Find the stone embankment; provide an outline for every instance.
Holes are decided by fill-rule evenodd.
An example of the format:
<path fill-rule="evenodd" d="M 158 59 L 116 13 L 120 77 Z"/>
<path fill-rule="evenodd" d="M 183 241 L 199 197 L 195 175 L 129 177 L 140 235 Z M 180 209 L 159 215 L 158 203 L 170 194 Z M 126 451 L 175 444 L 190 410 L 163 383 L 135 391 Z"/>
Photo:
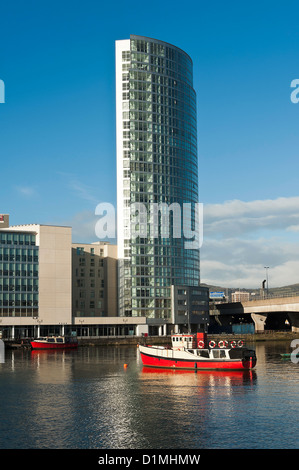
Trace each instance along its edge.
<path fill-rule="evenodd" d="M 161 345 L 171 345 L 171 340 L 170 336 L 146 336 L 148 337 L 127 336 L 117 337 L 112 336 L 108 337 L 102 337 L 98 338 L 90 337 L 81 337 L 77 339 L 80 347 L 95 346 L 137 346 L 138 344 Z M 249 342 L 272 341 L 290 341 L 293 339 L 299 339 L 299 333 L 280 331 L 266 331 L 262 333 L 248 334 L 228 334 L 224 333 L 220 334 L 208 334 L 208 341 L 213 339 L 219 341 L 220 339 L 233 340 L 237 340 L 241 339 L 247 343 Z M 6 348 L 11 349 L 26 348 L 30 348 L 30 339 L 25 340 L 4 340 Z"/>
<path fill-rule="evenodd" d="M 115 346 L 145 344 L 170 345 L 171 343 L 170 336 L 154 336 L 140 337 L 133 336 L 129 337 L 112 337 L 90 338 L 79 338 L 79 346 L 106 346 L 110 345 Z M 299 333 L 279 331 L 266 331 L 262 333 L 248 334 L 208 334 L 208 341 L 214 339 L 219 341 L 220 339 L 235 340 L 241 339 L 247 342 L 274 341 L 286 341 L 299 338 Z"/>

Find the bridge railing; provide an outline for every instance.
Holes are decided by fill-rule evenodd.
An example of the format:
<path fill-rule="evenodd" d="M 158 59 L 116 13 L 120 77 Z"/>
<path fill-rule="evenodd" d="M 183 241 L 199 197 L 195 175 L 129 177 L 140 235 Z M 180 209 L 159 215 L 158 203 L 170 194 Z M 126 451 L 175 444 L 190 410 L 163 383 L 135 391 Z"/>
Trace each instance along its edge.
<path fill-rule="evenodd" d="M 248 300 L 250 301 L 259 300 L 263 300 L 279 298 L 292 297 L 294 297 L 299 296 L 299 290 L 298 292 L 294 292 L 276 293 L 266 293 L 263 295 L 250 295 Z"/>
<path fill-rule="evenodd" d="M 294 297 L 298 296 L 299 298 L 299 291 L 294 292 L 273 293 L 265 293 L 261 295 L 250 295 L 249 293 L 249 297 L 245 299 L 244 297 L 243 300 L 241 295 L 240 300 L 238 300 L 234 302 L 233 301 L 226 298 L 227 299 L 221 301 L 214 299 L 210 299 L 210 302 L 212 302 L 216 304 L 219 303 L 232 303 L 243 302 L 259 300 L 267 300 L 281 298 Z"/>

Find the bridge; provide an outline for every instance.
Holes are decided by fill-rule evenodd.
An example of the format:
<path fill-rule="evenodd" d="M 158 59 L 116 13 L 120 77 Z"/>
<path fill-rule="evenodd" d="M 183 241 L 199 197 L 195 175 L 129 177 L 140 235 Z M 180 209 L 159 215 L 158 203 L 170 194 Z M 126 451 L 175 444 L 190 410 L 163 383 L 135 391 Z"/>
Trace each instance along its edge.
<path fill-rule="evenodd" d="M 252 300 L 237 302 L 210 302 L 210 318 L 213 323 L 224 326 L 243 323 L 254 323 L 254 332 L 262 332 L 266 329 L 288 329 L 294 332 L 299 332 L 299 294 L 276 297 L 274 296 L 264 297 Z"/>

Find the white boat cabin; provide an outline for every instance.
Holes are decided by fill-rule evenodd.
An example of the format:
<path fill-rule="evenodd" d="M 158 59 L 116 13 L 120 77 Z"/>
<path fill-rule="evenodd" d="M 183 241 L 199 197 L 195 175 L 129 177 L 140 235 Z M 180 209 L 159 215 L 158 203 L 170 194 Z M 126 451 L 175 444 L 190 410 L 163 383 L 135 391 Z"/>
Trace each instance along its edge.
<path fill-rule="evenodd" d="M 192 334 L 175 334 L 171 336 L 172 346 L 173 350 L 180 350 L 185 348 L 189 349 L 192 349 L 196 348 L 196 336 Z"/>
<path fill-rule="evenodd" d="M 77 339 L 72 337 L 58 336 L 52 336 L 48 337 L 40 337 L 34 340 L 34 341 L 38 342 L 47 343 L 57 343 L 61 344 L 77 342 Z"/>

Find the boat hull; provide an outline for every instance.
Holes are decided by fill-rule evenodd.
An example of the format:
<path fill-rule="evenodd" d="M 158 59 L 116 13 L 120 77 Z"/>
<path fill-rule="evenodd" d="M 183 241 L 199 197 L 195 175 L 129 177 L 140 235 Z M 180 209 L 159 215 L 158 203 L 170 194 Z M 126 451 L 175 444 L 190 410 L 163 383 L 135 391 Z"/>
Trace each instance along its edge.
<path fill-rule="evenodd" d="M 63 349 L 74 349 L 78 347 L 77 343 L 60 343 L 62 344 L 56 343 L 45 343 L 36 341 L 32 341 L 31 344 L 32 349 L 37 350 L 35 349 L 44 350 L 49 349 L 53 350 L 54 349 L 58 350 Z"/>
<path fill-rule="evenodd" d="M 199 358 L 194 359 L 181 357 L 184 353 L 178 353 L 177 355 L 171 350 L 163 350 L 153 347 L 140 346 L 139 348 L 143 365 L 148 367 L 176 369 L 213 370 L 249 370 L 255 367 L 256 363 L 256 359 L 253 357 L 246 359 L 215 359 L 207 358 L 203 359 Z"/>

